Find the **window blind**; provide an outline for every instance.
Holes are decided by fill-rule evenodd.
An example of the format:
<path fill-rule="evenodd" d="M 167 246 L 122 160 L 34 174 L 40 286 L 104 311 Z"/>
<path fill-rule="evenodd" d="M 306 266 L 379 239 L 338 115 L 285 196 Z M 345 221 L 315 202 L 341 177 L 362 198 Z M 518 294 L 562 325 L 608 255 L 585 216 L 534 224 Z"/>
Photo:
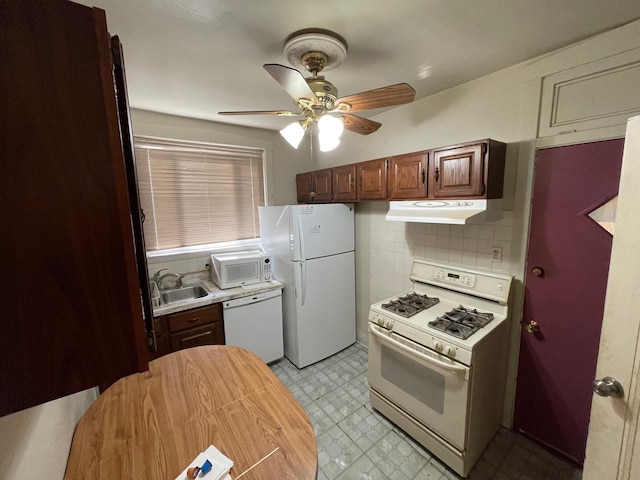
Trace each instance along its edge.
<path fill-rule="evenodd" d="M 264 205 L 263 150 L 252 148 L 210 144 L 135 136 L 134 140 L 140 199 L 145 216 L 144 229 L 147 250 L 157 250 L 247 239 L 259 238 L 258 206 Z"/>

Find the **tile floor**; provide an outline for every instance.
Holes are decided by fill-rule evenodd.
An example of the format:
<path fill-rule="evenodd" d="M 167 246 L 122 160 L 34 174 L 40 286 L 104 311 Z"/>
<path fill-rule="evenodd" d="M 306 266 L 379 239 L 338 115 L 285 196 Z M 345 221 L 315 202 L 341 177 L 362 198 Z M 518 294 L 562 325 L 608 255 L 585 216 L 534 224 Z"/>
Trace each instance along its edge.
<path fill-rule="evenodd" d="M 272 370 L 289 389 L 307 411 L 314 425 L 317 437 L 319 470 L 318 480 L 384 479 L 403 480 L 451 480 L 460 478 L 402 431 L 373 410 L 369 402 L 367 380 L 367 348 L 356 343 L 336 355 L 300 370 L 285 358 L 270 365 Z M 521 436 L 505 429 L 501 429 L 467 478 L 483 480 L 581 480 L 581 471 Z"/>

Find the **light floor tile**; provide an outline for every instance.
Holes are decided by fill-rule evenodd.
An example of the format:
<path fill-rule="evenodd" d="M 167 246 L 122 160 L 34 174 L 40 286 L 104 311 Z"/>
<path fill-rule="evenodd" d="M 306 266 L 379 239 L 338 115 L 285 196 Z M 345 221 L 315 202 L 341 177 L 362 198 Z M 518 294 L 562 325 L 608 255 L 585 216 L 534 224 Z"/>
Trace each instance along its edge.
<path fill-rule="evenodd" d="M 305 369 L 298 369 L 285 358 L 270 364 L 270 368 L 292 393 L 308 413 L 316 433 L 318 449 L 318 480 L 350 480 L 355 479 L 382 480 L 461 480 L 459 476 L 377 411 L 373 410 L 369 402 L 367 374 L 368 352 L 366 347 L 357 343 L 334 355 Z M 582 476 L 580 469 L 522 436 L 503 428 L 498 432 L 468 476 L 468 480 L 580 480 Z"/>

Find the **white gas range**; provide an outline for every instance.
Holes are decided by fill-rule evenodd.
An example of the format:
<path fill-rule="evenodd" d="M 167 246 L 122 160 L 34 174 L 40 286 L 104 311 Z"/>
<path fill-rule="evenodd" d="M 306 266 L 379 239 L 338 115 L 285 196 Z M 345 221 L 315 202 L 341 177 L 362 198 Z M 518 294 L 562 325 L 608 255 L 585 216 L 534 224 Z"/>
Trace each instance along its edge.
<path fill-rule="evenodd" d="M 369 315 L 369 379 L 371 404 L 462 476 L 466 476 L 500 426 L 502 418 L 508 344 L 508 300 L 512 277 L 498 274 L 418 260 L 414 260 L 411 276 L 412 291 L 372 304 Z"/>

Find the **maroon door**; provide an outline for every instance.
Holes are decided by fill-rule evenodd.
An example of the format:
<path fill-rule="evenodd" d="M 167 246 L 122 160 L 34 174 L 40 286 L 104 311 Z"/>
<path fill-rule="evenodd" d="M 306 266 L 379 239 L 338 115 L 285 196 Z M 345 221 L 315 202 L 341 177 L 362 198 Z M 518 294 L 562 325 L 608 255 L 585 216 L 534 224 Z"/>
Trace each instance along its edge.
<path fill-rule="evenodd" d="M 525 295 L 514 421 L 515 428 L 559 451 L 578 462 L 583 464 L 592 396 L 591 384 L 595 377 L 595 373 L 612 240 L 611 235 L 587 215 L 617 195 L 623 147 L 623 138 L 586 144 L 539 150 L 536 157 L 531 223 L 525 282 Z"/>

